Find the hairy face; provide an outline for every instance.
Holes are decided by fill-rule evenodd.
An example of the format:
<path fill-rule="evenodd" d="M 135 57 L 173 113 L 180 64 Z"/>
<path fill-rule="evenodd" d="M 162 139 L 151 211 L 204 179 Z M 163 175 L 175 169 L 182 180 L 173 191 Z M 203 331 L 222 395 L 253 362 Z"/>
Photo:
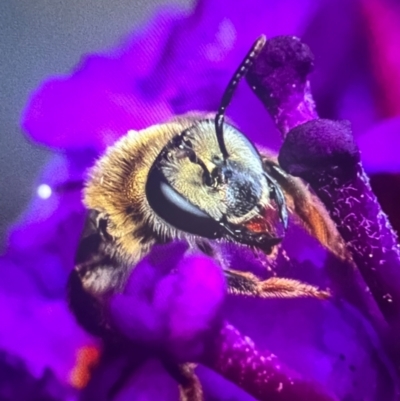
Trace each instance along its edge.
<path fill-rule="evenodd" d="M 257 205 L 263 196 L 268 199 L 268 186 L 263 174 L 262 163 L 256 149 L 240 132 L 230 125 L 225 125 L 224 136 L 229 155 L 225 163 L 215 135 L 214 121 L 210 120 L 203 120 L 175 138 L 171 145 L 165 148 L 160 163 L 161 171 L 170 185 L 189 202 L 206 213 L 215 220 L 220 220 L 225 216 L 230 221 L 239 223 L 249 214 L 257 213 Z M 200 165 L 199 161 L 203 162 L 204 166 Z M 211 180 L 206 179 L 209 175 Z"/>
<path fill-rule="evenodd" d="M 273 238 L 277 238 L 276 228 L 281 217 L 280 213 L 282 205 L 277 202 L 276 192 L 280 191 L 264 171 L 262 161 L 257 150 L 247 138 L 231 125 L 224 124 L 224 140 L 228 156 L 224 159 L 215 134 L 214 120 L 205 119 L 195 122 L 192 126 L 176 136 L 164 147 L 151 170 L 147 187 L 147 195 L 150 205 L 160 217 L 173 226 L 187 232 L 212 238 L 229 237 L 245 243 L 251 244 Z"/>

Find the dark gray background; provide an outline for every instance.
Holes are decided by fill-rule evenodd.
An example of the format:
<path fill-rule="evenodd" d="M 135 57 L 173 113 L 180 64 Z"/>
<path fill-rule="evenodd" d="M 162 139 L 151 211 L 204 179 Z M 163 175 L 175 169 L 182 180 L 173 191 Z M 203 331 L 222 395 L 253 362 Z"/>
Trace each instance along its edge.
<path fill-rule="evenodd" d="M 56 74 L 68 73 L 79 61 L 82 54 L 103 49 L 117 43 L 136 26 L 143 24 L 161 5 L 174 3 L 189 11 L 192 6 L 193 0 L 0 0 L 0 127 L 0 242 L 3 238 L 8 225 L 15 220 L 35 190 L 33 183 L 38 172 L 48 156 L 47 151 L 28 142 L 19 126 L 20 116 L 29 95 L 46 77 Z"/>

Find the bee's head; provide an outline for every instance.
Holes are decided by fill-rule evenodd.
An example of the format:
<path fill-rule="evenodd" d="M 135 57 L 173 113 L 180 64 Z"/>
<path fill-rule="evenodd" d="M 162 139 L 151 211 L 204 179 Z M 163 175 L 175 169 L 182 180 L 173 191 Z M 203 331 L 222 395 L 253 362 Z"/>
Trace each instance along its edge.
<path fill-rule="evenodd" d="M 262 161 L 258 152 L 251 142 L 233 126 L 223 123 L 226 157 L 222 152 L 215 134 L 215 121 L 210 118 L 196 121 L 193 126 L 176 136 L 162 151 L 151 169 L 147 183 L 146 191 L 149 204 L 158 215 L 170 225 L 185 232 L 210 238 L 225 238 L 261 248 L 267 252 L 282 239 L 287 223 L 287 212 L 282 192 L 279 186 L 264 170 Z"/>
<path fill-rule="evenodd" d="M 219 109 L 214 119 L 201 119 L 194 122 L 192 126 L 179 133 L 164 147 L 150 171 L 146 188 L 148 202 L 155 212 L 170 225 L 185 232 L 210 238 L 225 238 L 261 248 L 267 252 L 282 239 L 287 223 L 287 212 L 283 194 L 279 186 L 264 170 L 260 155 L 252 143 L 234 127 L 224 122 L 224 115 L 240 80 L 246 73 L 265 44 L 265 37 L 261 36 L 255 43 L 235 73 L 223 95 Z"/>

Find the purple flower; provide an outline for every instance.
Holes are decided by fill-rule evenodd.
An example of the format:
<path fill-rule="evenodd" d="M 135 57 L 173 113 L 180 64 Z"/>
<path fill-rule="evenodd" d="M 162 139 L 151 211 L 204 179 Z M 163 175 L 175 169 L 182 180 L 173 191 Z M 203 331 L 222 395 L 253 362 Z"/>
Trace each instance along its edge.
<path fill-rule="evenodd" d="M 125 336 L 136 342 L 143 343 L 150 347 L 159 347 L 161 343 L 175 359 L 187 362 L 195 362 L 204 354 L 205 338 L 212 330 L 213 320 L 215 326 L 214 331 L 219 328 L 217 317 L 221 314 L 221 310 L 225 294 L 225 282 L 221 269 L 212 259 L 199 255 L 185 255 L 188 247 L 182 243 L 177 243 L 166 246 L 156 247 L 147 257 L 136 266 L 123 293 L 114 296 L 109 306 L 111 315 L 115 325 Z"/>
<path fill-rule="evenodd" d="M 360 12 L 357 1 L 274 1 L 267 6 L 261 0 L 239 1 L 234 6 L 225 0 L 199 0 L 193 13 L 186 16 L 174 10 L 163 11 L 142 31 L 127 39 L 119 48 L 104 54 L 87 56 L 70 76 L 54 78 L 43 84 L 32 97 L 25 111 L 22 124 L 31 138 L 62 153 L 52 160 L 38 181 L 41 190 L 11 232 L 7 252 L 0 260 L 3 272 L 0 288 L 0 296 L 7 308 L 0 309 L 3 326 L 0 337 L 0 347 L 24 360 L 33 374 L 39 378 L 48 367 L 66 387 L 74 383 L 71 377 L 79 349 L 97 343 L 79 327 L 67 309 L 65 288 L 84 219 L 81 190 L 86 171 L 97 155 L 131 129 L 138 130 L 190 110 L 215 111 L 228 80 L 255 38 L 260 35 L 295 34 L 303 36 L 316 57 L 315 74 L 311 81 L 318 109 L 324 117 L 351 120 L 371 169 L 377 161 L 370 149 L 383 130 L 359 136 L 360 132 L 372 126 L 378 119 L 371 86 L 372 73 L 361 60 L 369 51 L 359 46 Z M 107 350 L 82 398 L 105 399 L 109 390 L 119 399 L 178 399 L 177 384 L 160 362 L 159 355 L 167 353 L 172 360 L 202 362 L 198 372 L 206 394 L 211 399 L 251 400 L 251 396 L 223 378 L 228 378 L 255 396 L 279 400 L 299 399 L 310 391 L 314 400 L 337 399 L 391 400 L 398 389 L 398 382 L 380 331 L 371 317 L 375 312 L 353 285 L 359 278 L 355 272 L 333 258 L 300 228 L 291 226 L 274 269 L 277 274 L 305 280 L 323 287 L 331 284 L 337 295 L 331 301 L 301 300 L 263 300 L 226 296 L 224 278 L 215 262 L 204 256 L 189 254 L 184 244 L 178 243 L 156 249 L 135 268 L 124 291 L 111 299 L 107 310 L 116 329 L 128 340 L 129 346 L 119 353 Z M 275 149 L 279 148 L 280 138 L 264 107 L 274 114 L 276 125 L 286 134 L 292 127 L 317 117 L 308 82 L 308 69 L 296 82 L 298 91 L 283 91 L 277 103 L 262 104 L 245 84 L 240 87 L 228 114 L 252 140 Z M 270 274 L 251 252 L 227 246 L 226 255 L 233 268 L 254 272 L 265 278 Z M 257 375 L 265 368 L 271 380 L 261 380 L 256 387 Z M 381 163 L 379 168 L 397 170 L 395 154 L 389 166 Z M 116 392 L 115 384 L 127 371 L 127 377 Z M 337 27 L 334 38 L 329 31 L 329 23 Z M 309 99 L 304 110 L 295 108 Z M 231 352 L 235 344 L 241 344 L 236 354 Z M 251 356 L 243 368 L 246 352 Z M 273 86 L 267 91 L 277 94 Z M 155 352 L 149 359 L 148 349 Z"/>

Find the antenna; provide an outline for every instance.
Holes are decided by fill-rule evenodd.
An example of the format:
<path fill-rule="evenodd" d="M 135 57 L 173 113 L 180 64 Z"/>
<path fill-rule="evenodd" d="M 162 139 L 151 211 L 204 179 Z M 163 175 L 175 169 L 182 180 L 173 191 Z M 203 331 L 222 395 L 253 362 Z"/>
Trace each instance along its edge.
<path fill-rule="evenodd" d="M 217 113 L 215 119 L 215 127 L 218 143 L 225 161 L 229 155 L 225 145 L 223 134 L 224 114 L 232 99 L 234 93 L 237 88 L 240 81 L 247 73 L 260 53 L 266 43 L 266 39 L 265 35 L 261 35 L 256 41 L 232 77 L 224 93 Z"/>

